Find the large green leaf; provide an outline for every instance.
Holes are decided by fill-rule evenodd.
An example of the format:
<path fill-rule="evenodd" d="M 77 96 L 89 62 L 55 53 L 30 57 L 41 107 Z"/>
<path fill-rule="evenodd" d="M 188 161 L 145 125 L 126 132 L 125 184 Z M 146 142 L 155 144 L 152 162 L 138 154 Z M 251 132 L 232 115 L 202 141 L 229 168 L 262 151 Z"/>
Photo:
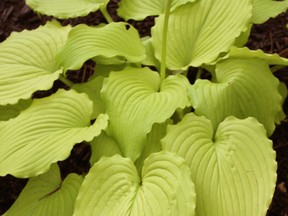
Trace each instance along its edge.
<path fill-rule="evenodd" d="M 17 103 L 21 99 L 29 99 L 33 93 L 38 90 L 46 90 L 51 88 L 54 81 L 58 79 L 60 73 L 62 73 L 62 69 L 58 67 L 58 65 L 55 60 L 55 55 L 66 42 L 70 27 L 61 27 L 59 23 L 55 22 L 49 22 L 44 26 L 40 26 L 38 29 L 30 31 L 26 30 L 20 33 L 12 33 L 10 37 L 0 44 L 0 105 L 13 104 Z"/>
<path fill-rule="evenodd" d="M 181 69 L 185 70 L 190 66 L 198 67 L 204 63 L 211 63 L 223 52 L 227 52 L 234 41 L 248 26 L 252 8 L 251 0 L 202 0 L 192 3 L 188 3 L 175 9 L 170 15 L 168 24 L 167 47 L 167 68 L 176 70 Z M 152 29 L 152 43 L 155 49 L 157 58 L 161 60 L 162 42 L 162 38 L 164 22 L 164 15 L 160 15 L 156 20 L 156 24 Z"/>
<path fill-rule="evenodd" d="M 266 136 L 265 128 L 253 118 L 248 118 L 244 120 L 240 120 L 233 117 L 228 117 L 214 131 L 210 121 L 204 117 L 199 117 L 191 113 L 185 116 L 182 121 L 175 126 L 168 127 L 168 131 L 166 136 L 162 141 L 162 145 L 163 149 L 177 153 L 185 159 L 192 172 L 192 177 L 195 187 L 197 196 L 196 211 L 198 216 L 242 216 L 246 215 L 261 216 L 265 215 L 273 196 L 276 180 L 276 171 L 277 165 L 275 159 L 275 153 L 272 148 L 272 143 Z"/>
<path fill-rule="evenodd" d="M 52 163 L 66 159 L 69 155 L 74 144 L 84 141 L 82 140 L 90 141 L 96 136 L 100 134 L 102 129 L 106 128 L 107 124 L 107 115 L 100 115 L 94 124 L 90 126 L 90 122 L 92 111 L 92 103 L 85 94 L 79 94 L 72 90 L 68 91 L 60 90 L 52 96 L 42 99 L 34 100 L 30 107 L 23 111 L 17 117 L 6 122 L 0 122 L 0 177 L 9 174 L 23 178 L 36 176 L 47 171 Z"/>
<path fill-rule="evenodd" d="M 191 173 L 183 158 L 169 152 L 161 152 L 150 155 L 145 162 L 142 172 L 142 178 L 138 176 L 137 171 L 132 161 L 128 158 L 123 158 L 118 155 L 108 158 L 103 158 L 93 166 L 88 174 L 85 178 L 76 201 L 74 216 L 92 215 L 127 216 L 134 216 L 145 215 L 150 216 L 154 215 L 169 216 L 193 216 L 195 208 L 195 198 L 194 185 L 191 180 Z"/>
<path fill-rule="evenodd" d="M 51 0 L 47 1 L 39 0 L 26 0 L 26 4 L 30 7 L 35 11 L 39 13 L 47 15 L 56 17 L 62 19 L 72 18 L 81 16 L 85 16 L 89 14 L 91 12 L 97 11 L 101 6 L 105 7 L 109 0 Z"/>
<path fill-rule="evenodd" d="M 174 112 L 178 108 L 183 108 L 189 105 L 188 98 L 188 90 L 190 85 L 186 77 L 179 75 L 169 77 L 162 81 L 161 81 L 158 73 L 154 72 L 148 68 L 130 68 L 130 67 L 118 72 L 111 72 L 109 78 L 104 80 L 102 91 L 102 97 L 106 107 L 106 111 L 109 116 L 110 122 L 109 127 L 109 131 L 114 137 L 120 147 L 121 151 L 125 157 L 129 157 L 134 161 L 138 158 L 142 150 L 146 138 L 146 134 L 150 131 L 154 123 L 161 123 L 167 120 Z"/>
<path fill-rule="evenodd" d="M 126 20 L 131 19 L 138 20 L 142 20 L 148 16 L 155 16 L 166 13 L 165 12 L 165 11 L 167 4 L 167 0 L 157 0 L 159 1 L 152 0 L 148 0 L 144 1 L 140 0 L 121 0 L 119 4 L 118 14 Z M 189 2 L 193 2 L 196 0 L 172 0 L 171 7 L 171 11 L 172 11 L 176 8 Z"/>
<path fill-rule="evenodd" d="M 145 58 L 145 50 L 139 37 L 138 33 L 135 28 L 126 23 L 120 22 L 118 23 L 112 23 L 107 25 L 103 27 L 90 27 L 86 25 L 79 25 L 73 28 L 69 34 L 68 40 L 65 46 L 58 55 L 58 60 L 60 65 L 63 65 L 65 69 L 75 70 L 80 68 L 85 61 L 92 58 L 96 56 L 101 56 L 109 58 L 117 56 L 123 57 L 131 62 L 139 62 Z"/>
<path fill-rule="evenodd" d="M 268 135 L 272 134 L 275 128 L 275 123 L 280 123 L 279 113 L 283 113 L 282 108 L 283 99 L 278 90 L 279 86 L 279 82 L 277 78 L 274 77 L 269 68 L 269 66 L 264 60 L 256 59 L 238 59 L 229 59 L 217 64 L 215 73 L 213 73 L 212 81 L 204 80 L 197 80 L 191 89 L 191 103 L 194 108 L 196 114 L 205 116 L 212 121 L 213 127 L 217 128 L 219 123 L 223 121 L 228 116 L 232 115 L 242 119 L 250 116 L 254 117 L 265 126 Z"/>
<path fill-rule="evenodd" d="M 260 24 L 266 22 L 269 18 L 273 18 L 280 14 L 280 13 L 285 12 L 288 8 L 288 0 L 279 1 L 273 0 L 253 0 L 253 9 L 252 22 L 258 24 Z"/>
<path fill-rule="evenodd" d="M 33 178 L 31 178 L 19 196 L 16 201 L 8 211 L 3 215 L 6 216 L 29 215 L 35 215 L 68 216 L 72 216 L 74 209 L 74 204 L 80 187 L 83 180 L 82 177 L 75 174 L 70 174 L 66 177 L 64 181 L 61 180 L 60 172 L 57 164 L 53 164 L 48 172 Z"/>

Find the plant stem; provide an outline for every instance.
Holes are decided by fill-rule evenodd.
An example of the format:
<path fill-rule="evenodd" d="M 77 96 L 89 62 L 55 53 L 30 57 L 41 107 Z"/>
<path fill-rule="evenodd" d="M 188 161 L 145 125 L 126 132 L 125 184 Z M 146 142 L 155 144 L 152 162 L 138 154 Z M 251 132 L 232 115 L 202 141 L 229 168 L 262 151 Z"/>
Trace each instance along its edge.
<path fill-rule="evenodd" d="M 75 84 L 74 83 L 65 77 L 61 74 L 59 77 L 59 80 L 66 85 L 71 88 L 73 88 L 71 87 Z"/>
<path fill-rule="evenodd" d="M 168 24 L 170 12 L 171 4 L 172 0 L 167 0 L 167 3 L 165 11 L 164 23 L 162 35 L 162 46 L 161 61 L 160 74 L 161 80 L 165 79 L 166 75 L 166 54 L 167 42 L 168 28 Z"/>
<path fill-rule="evenodd" d="M 100 7 L 100 10 L 107 21 L 109 23 L 115 22 L 114 21 L 108 12 L 106 6 L 104 7 Z"/>
<path fill-rule="evenodd" d="M 198 70 L 196 76 L 196 80 L 199 79 L 200 79 L 203 69 L 202 68 L 198 68 Z"/>
<path fill-rule="evenodd" d="M 278 65 L 271 68 L 272 73 L 274 73 L 279 70 L 285 67 L 282 65 Z"/>

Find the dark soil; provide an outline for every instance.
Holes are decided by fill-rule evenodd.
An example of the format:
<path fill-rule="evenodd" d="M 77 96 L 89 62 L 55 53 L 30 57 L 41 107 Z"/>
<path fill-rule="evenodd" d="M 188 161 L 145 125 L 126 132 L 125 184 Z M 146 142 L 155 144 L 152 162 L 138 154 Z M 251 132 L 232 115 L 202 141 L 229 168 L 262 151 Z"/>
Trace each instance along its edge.
<path fill-rule="evenodd" d="M 278 178 L 273 201 L 267 213 L 267 216 L 288 216 L 288 122 L 288 117 L 277 128 L 271 138 L 274 143 L 274 148 L 277 154 L 278 170 L 277 169 Z M 252 30 L 248 45 L 252 49 L 261 49 L 268 53 L 278 53 L 282 56 L 288 58 L 288 31 L 286 27 L 288 20 L 288 12 L 287 12 L 261 25 L 255 25 Z M 26 6 L 24 0 L 0 0 L 0 42 L 5 40 L 9 36 L 12 31 L 21 31 L 24 29 L 34 29 L 48 20 L 53 19 L 50 17 L 37 15 Z M 68 174 L 72 172 L 80 174 L 86 173 L 90 167 L 89 163 L 90 151 L 89 145 L 82 143 L 74 147 L 69 158 L 63 162 L 59 162 L 63 178 Z M 18 179 L 12 176 L 0 177 L 0 215 L 2 215 L 14 202 L 25 185 L 27 181 L 26 179 Z M 86 17 L 60 21 L 64 25 L 70 24 L 75 25 L 81 23 L 85 23 L 89 25 L 95 25 L 106 21 L 100 12 L 96 12 L 90 14 Z M 137 28 L 142 36 L 150 34 L 150 28 L 154 23 L 154 18 L 148 18 L 142 22 L 129 22 Z M 72 73 L 70 79 L 76 82 L 82 82 L 86 80 L 88 76 L 92 74 L 91 70 L 87 72 L 86 66 L 80 70 Z M 274 74 L 288 87 L 288 68 L 278 71 Z M 109 4 L 109 11 L 115 21 L 122 20 L 116 14 L 117 0 L 111 0 Z M 42 97 L 51 94 L 51 90 L 47 92 L 37 92 L 33 97 Z M 55 91 L 60 87 L 66 87 L 60 83 L 56 81 L 52 90 Z M 284 111 L 288 115 L 288 99 L 284 104 Z"/>

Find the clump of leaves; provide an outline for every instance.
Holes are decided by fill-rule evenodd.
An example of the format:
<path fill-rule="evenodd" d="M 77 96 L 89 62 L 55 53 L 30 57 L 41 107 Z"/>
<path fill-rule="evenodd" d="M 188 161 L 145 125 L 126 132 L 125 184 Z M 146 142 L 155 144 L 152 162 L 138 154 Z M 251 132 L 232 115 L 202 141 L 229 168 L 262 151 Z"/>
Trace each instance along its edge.
<path fill-rule="evenodd" d="M 122 0 L 119 4 L 118 14 L 125 19 L 143 20 L 146 16 L 156 16 L 155 23 L 151 30 L 151 37 L 140 38 L 136 28 L 125 22 L 113 22 L 106 9 L 108 0 L 81 1 L 55 0 L 48 1 L 26 0 L 27 4 L 37 12 L 53 16 L 61 19 L 86 15 L 91 11 L 101 10 L 109 23 L 91 27 L 82 24 L 74 27 L 61 25 L 55 20 L 34 30 L 14 33 L 0 45 L 0 176 L 9 174 L 21 178 L 31 178 L 14 204 L 4 215 L 105 215 L 196 215 L 200 216 L 265 215 L 273 195 L 276 178 L 276 168 L 275 153 L 268 137 L 273 133 L 276 124 L 284 118 L 282 105 L 287 93 L 286 87 L 273 76 L 269 65 L 287 66 L 288 60 L 275 54 L 267 54 L 259 50 L 253 51 L 245 47 L 251 26 L 255 23 L 262 23 L 288 9 L 288 1 L 256 0 L 184 0 L 180 1 L 168 0 L 149 1 L 131 0 Z M 92 148 L 91 169 L 85 176 L 70 174 L 62 182 L 57 162 L 67 159 L 74 145 L 83 141 L 89 142 Z M 96 63 L 94 75 L 85 83 L 75 84 L 67 79 L 67 70 L 78 70 L 89 58 Z M 70 90 L 61 89 L 50 96 L 40 99 L 31 99 L 35 91 L 51 89 L 54 81 L 59 79 L 69 86 Z M 197 79 L 193 85 L 187 80 L 187 73 L 190 67 L 198 68 Z M 204 80 L 200 78 L 204 69 L 212 74 L 212 80 Z"/>

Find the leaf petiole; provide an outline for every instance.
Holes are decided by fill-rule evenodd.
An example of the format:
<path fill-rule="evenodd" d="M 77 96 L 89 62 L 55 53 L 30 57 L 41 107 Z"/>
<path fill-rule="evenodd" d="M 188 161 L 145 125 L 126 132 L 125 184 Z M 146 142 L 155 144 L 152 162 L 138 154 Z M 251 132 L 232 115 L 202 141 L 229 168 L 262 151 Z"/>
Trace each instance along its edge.
<path fill-rule="evenodd" d="M 168 24 L 169 19 L 171 4 L 172 0 L 167 0 L 167 6 L 166 4 L 165 14 L 163 30 L 162 37 L 162 44 L 161 61 L 160 74 L 161 80 L 165 79 L 166 75 L 166 48 L 167 42 Z"/>
<path fill-rule="evenodd" d="M 59 77 L 59 80 L 66 85 L 71 88 L 74 84 L 74 83 L 65 77 L 61 74 Z"/>
<path fill-rule="evenodd" d="M 100 7 L 100 10 L 107 21 L 109 23 L 115 22 L 114 21 L 111 16 L 107 10 L 106 6 L 104 7 Z"/>

